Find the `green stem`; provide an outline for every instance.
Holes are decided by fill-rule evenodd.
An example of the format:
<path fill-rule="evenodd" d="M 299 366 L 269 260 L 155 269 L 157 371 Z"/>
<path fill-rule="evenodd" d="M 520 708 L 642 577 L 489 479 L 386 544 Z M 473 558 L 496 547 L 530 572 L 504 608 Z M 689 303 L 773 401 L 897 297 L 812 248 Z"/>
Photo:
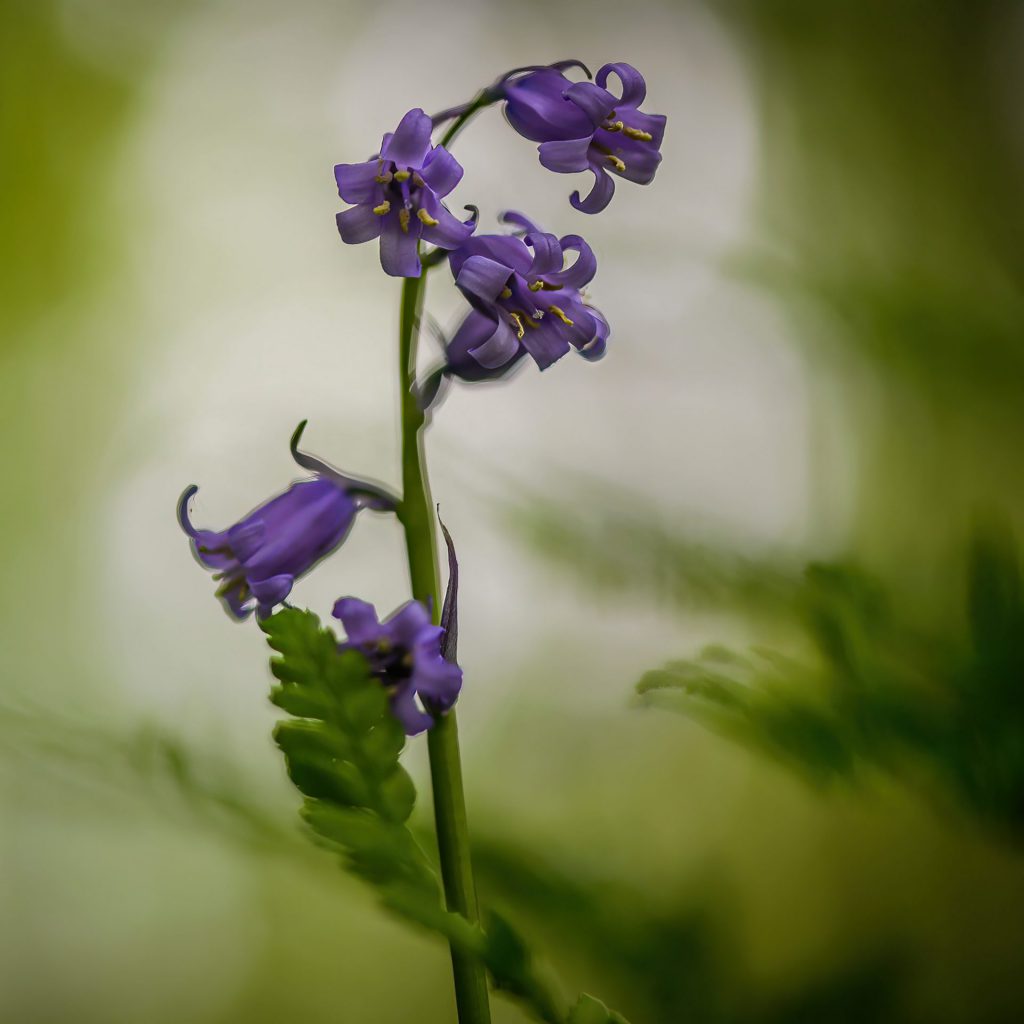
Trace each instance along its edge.
<path fill-rule="evenodd" d="M 425 287 L 426 270 L 419 278 L 406 278 L 403 283 L 400 320 L 401 424 L 403 497 L 399 512 L 404 529 L 413 596 L 431 607 L 435 623 L 439 620 L 441 601 L 434 515 L 423 452 L 424 413 L 418 407 L 415 391 L 418 328 Z M 447 909 L 477 924 L 479 917 L 471 861 L 455 710 L 439 717 L 427 735 L 436 828 Z M 489 1024 L 490 1016 L 485 969 L 479 959 L 451 947 L 451 954 L 459 1024 Z"/>

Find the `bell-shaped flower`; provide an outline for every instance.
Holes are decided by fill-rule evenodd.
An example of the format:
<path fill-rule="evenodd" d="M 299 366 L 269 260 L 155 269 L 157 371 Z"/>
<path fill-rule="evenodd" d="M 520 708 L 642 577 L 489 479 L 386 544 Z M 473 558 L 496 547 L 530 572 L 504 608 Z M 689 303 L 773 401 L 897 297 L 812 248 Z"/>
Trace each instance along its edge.
<path fill-rule="evenodd" d="M 194 484 L 185 490 L 178 503 L 178 520 L 191 541 L 192 552 L 202 566 L 212 571 L 218 584 L 216 594 L 230 615 L 241 622 L 255 611 L 263 618 L 288 597 L 294 583 L 339 546 L 348 534 L 360 507 L 388 510 L 395 508 L 396 499 L 377 485 L 347 477 L 321 461 L 299 451 L 297 447 L 305 422 L 293 434 L 291 448 L 297 463 L 316 472 L 314 477 L 293 483 L 287 490 L 260 505 L 223 532 L 196 528 L 189 519 L 188 504 L 198 489 Z"/>
<path fill-rule="evenodd" d="M 475 236 L 448 257 L 456 284 L 474 308 L 447 346 L 447 375 L 470 381 L 503 376 L 527 353 L 543 371 L 573 348 L 589 360 L 603 356 L 610 328 L 600 312 L 587 304 L 581 290 L 596 274 L 596 259 L 589 245 L 579 235 L 556 236 L 542 231 L 522 214 L 509 211 L 502 219 L 516 227 L 518 234 Z M 576 259 L 566 267 L 566 255 L 575 253 Z"/>
<path fill-rule="evenodd" d="M 662 159 L 660 151 L 667 118 L 642 112 L 639 108 L 646 95 L 646 84 L 640 72 L 627 63 L 608 63 L 597 72 L 594 82 L 572 82 L 559 71 L 549 67 L 509 79 L 503 83 L 506 116 L 510 124 L 523 136 L 539 144 L 540 163 L 552 171 L 567 173 L 591 170 L 596 182 L 585 199 L 576 190 L 569 199 L 573 207 L 586 213 L 597 213 L 606 208 L 615 190 L 612 174 L 640 184 L 650 184 Z M 611 74 L 617 75 L 623 90 L 618 98 L 605 87 Z"/>
<path fill-rule="evenodd" d="M 395 131 L 384 136 L 379 156 L 364 163 L 336 165 L 335 173 L 339 194 L 344 201 L 355 205 L 337 215 L 337 224 L 343 242 L 354 244 L 380 238 L 380 264 L 388 275 L 399 277 L 418 277 L 421 272 L 419 245 L 420 239 L 444 250 L 456 249 L 472 234 L 474 223 L 459 221 L 441 202 L 457 185 L 463 174 L 463 168 L 443 146 L 431 146 L 432 120 L 422 109 L 409 110 Z"/>

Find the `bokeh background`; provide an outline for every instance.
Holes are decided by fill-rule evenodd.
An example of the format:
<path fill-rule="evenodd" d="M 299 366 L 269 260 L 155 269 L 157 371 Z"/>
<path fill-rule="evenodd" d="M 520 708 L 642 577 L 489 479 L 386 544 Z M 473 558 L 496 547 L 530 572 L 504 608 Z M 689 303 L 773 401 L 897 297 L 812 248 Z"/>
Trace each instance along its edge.
<path fill-rule="evenodd" d="M 294 478 L 286 438 L 307 417 L 306 447 L 349 470 L 397 483 L 396 282 L 382 277 L 372 248 L 339 244 L 332 164 L 363 158 L 409 106 L 438 109 L 463 100 L 505 68 L 567 57 L 634 62 L 649 80 L 648 109 L 669 115 L 663 167 L 651 188 L 621 185 L 607 213 L 587 219 L 565 201 L 577 182 L 547 173 L 492 109 L 456 145 L 467 172 L 452 202 L 479 204 L 484 223 L 517 206 L 559 234 L 584 230 L 601 260 L 592 296 L 614 326 L 609 357 L 450 392 L 427 438 L 435 489 L 462 557 L 463 748 L 482 893 L 533 938 L 568 991 L 593 990 L 638 1024 L 888 1021 L 999 1024 L 1024 1019 L 1024 609 L 1015 536 L 1024 515 L 1024 119 L 1024 7 L 1013 0 L 744 0 L 531 3 L 300 0 L 1 0 L 0 5 L 0 559 L 0 1020 L 22 1023 L 442 1022 L 454 1019 L 446 948 L 381 913 L 366 890 L 302 836 L 272 731 L 265 652 L 257 630 L 228 623 L 173 520 L 182 486 L 198 481 L 195 520 L 220 528 Z M 296 600 L 322 612 L 347 592 L 392 608 L 407 597 L 402 540 L 394 523 L 366 515 L 344 548 L 296 590 Z M 449 325 L 461 302 L 439 272 L 427 303 Z M 426 790 L 424 744 L 412 744 L 406 763 Z M 499 1000 L 500 1024 L 526 1019 Z"/>

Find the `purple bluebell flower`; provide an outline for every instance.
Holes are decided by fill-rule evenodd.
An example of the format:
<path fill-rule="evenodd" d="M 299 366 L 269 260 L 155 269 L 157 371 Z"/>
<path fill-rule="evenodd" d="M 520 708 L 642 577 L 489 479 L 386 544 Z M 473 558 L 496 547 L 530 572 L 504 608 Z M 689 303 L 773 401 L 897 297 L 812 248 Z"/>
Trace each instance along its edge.
<path fill-rule="evenodd" d="M 597 72 L 594 82 L 572 82 L 555 68 L 545 68 L 511 78 L 504 83 L 505 113 L 510 123 L 522 136 L 539 143 L 540 162 L 548 169 L 562 173 L 590 170 L 595 176 L 595 185 L 584 200 L 576 190 L 569 199 L 574 208 L 586 213 L 598 213 L 607 207 L 615 190 L 612 173 L 639 184 L 650 184 L 661 160 L 660 150 L 666 122 L 665 116 L 644 113 L 638 109 L 646 95 L 646 85 L 641 73 L 627 63 L 608 63 Z M 617 97 L 605 88 L 610 74 L 616 74 L 622 86 L 622 95 Z"/>
<path fill-rule="evenodd" d="M 431 147 L 432 119 L 419 108 L 408 111 L 395 132 L 384 135 L 379 156 L 367 162 L 336 165 L 335 174 L 340 198 L 355 206 L 337 215 L 337 226 L 344 242 L 354 244 L 380 238 L 380 260 L 385 273 L 398 277 L 418 277 L 422 271 L 418 250 L 420 239 L 445 250 L 457 248 L 472 234 L 473 222 L 460 222 L 441 202 L 457 185 L 463 174 L 463 168 L 443 146 Z"/>
<path fill-rule="evenodd" d="M 427 608 L 419 601 L 411 601 L 402 606 L 383 622 L 379 620 L 374 606 L 353 597 L 338 599 L 332 613 L 344 626 L 347 636 L 340 649 L 357 649 L 368 659 L 371 670 L 388 692 L 393 713 L 408 735 L 414 735 L 432 727 L 436 715 L 444 713 L 454 705 L 462 686 L 462 669 L 442 655 L 442 640 L 446 632 L 445 627 L 433 625 Z"/>
<path fill-rule="evenodd" d="M 317 459 L 296 449 L 306 422 L 301 423 L 292 438 L 292 452 L 299 464 L 316 472 L 317 476 L 294 483 L 285 491 L 259 506 L 227 530 L 217 531 L 195 528 L 189 519 L 188 504 L 198 489 L 194 484 L 184 490 L 178 505 L 178 520 L 191 541 L 192 551 L 201 565 L 212 571 L 219 584 L 216 594 L 230 616 L 241 622 L 255 611 L 262 619 L 287 598 L 295 581 L 343 543 L 360 508 L 394 509 L 396 499 L 375 484 L 349 478 Z"/>
<path fill-rule="evenodd" d="M 542 231 L 521 213 L 509 212 L 502 217 L 521 234 L 474 236 L 448 257 L 456 283 L 473 307 L 447 347 L 447 374 L 469 381 L 492 379 L 506 374 L 528 353 L 543 371 L 573 348 L 590 361 L 603 356 L 610 328 L 601 314 L 585 302 L 581 290 L 596 274 L 596 259 L 589 245 L 579 235 L 556 236 Z M 574 262 L 565 268 L 565 255 L 576 253 Z"/>

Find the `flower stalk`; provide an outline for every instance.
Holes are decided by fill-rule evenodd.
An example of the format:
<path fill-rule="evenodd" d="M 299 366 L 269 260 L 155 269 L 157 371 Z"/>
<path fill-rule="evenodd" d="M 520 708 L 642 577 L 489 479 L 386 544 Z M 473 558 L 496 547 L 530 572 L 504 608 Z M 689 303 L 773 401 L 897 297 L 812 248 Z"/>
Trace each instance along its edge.
<path fill-rule="evenodd" d="M 434 623 L 440 622 L 440 586 L 434 517 L 423 449 L 423 427 L 425 416 L 418 403 L 415 385 L 419 327 L 426 281 L 426 271 L 418 277 L 405 278 L 402 287 L 399 342 L 400 360 L 402 468 L 403 494 L 398 513 L 404 529 L 413 596 L 430 608 Z M 447 908 L 475 924 L 479 917 L 471 860 L 455 709 L 439 716 L 427 735 L 435 820 L 444 890 Z M 480 961 L 451 946 L 451 954 L 459 1024 L 491 1024 L 485 969 Z"/>

